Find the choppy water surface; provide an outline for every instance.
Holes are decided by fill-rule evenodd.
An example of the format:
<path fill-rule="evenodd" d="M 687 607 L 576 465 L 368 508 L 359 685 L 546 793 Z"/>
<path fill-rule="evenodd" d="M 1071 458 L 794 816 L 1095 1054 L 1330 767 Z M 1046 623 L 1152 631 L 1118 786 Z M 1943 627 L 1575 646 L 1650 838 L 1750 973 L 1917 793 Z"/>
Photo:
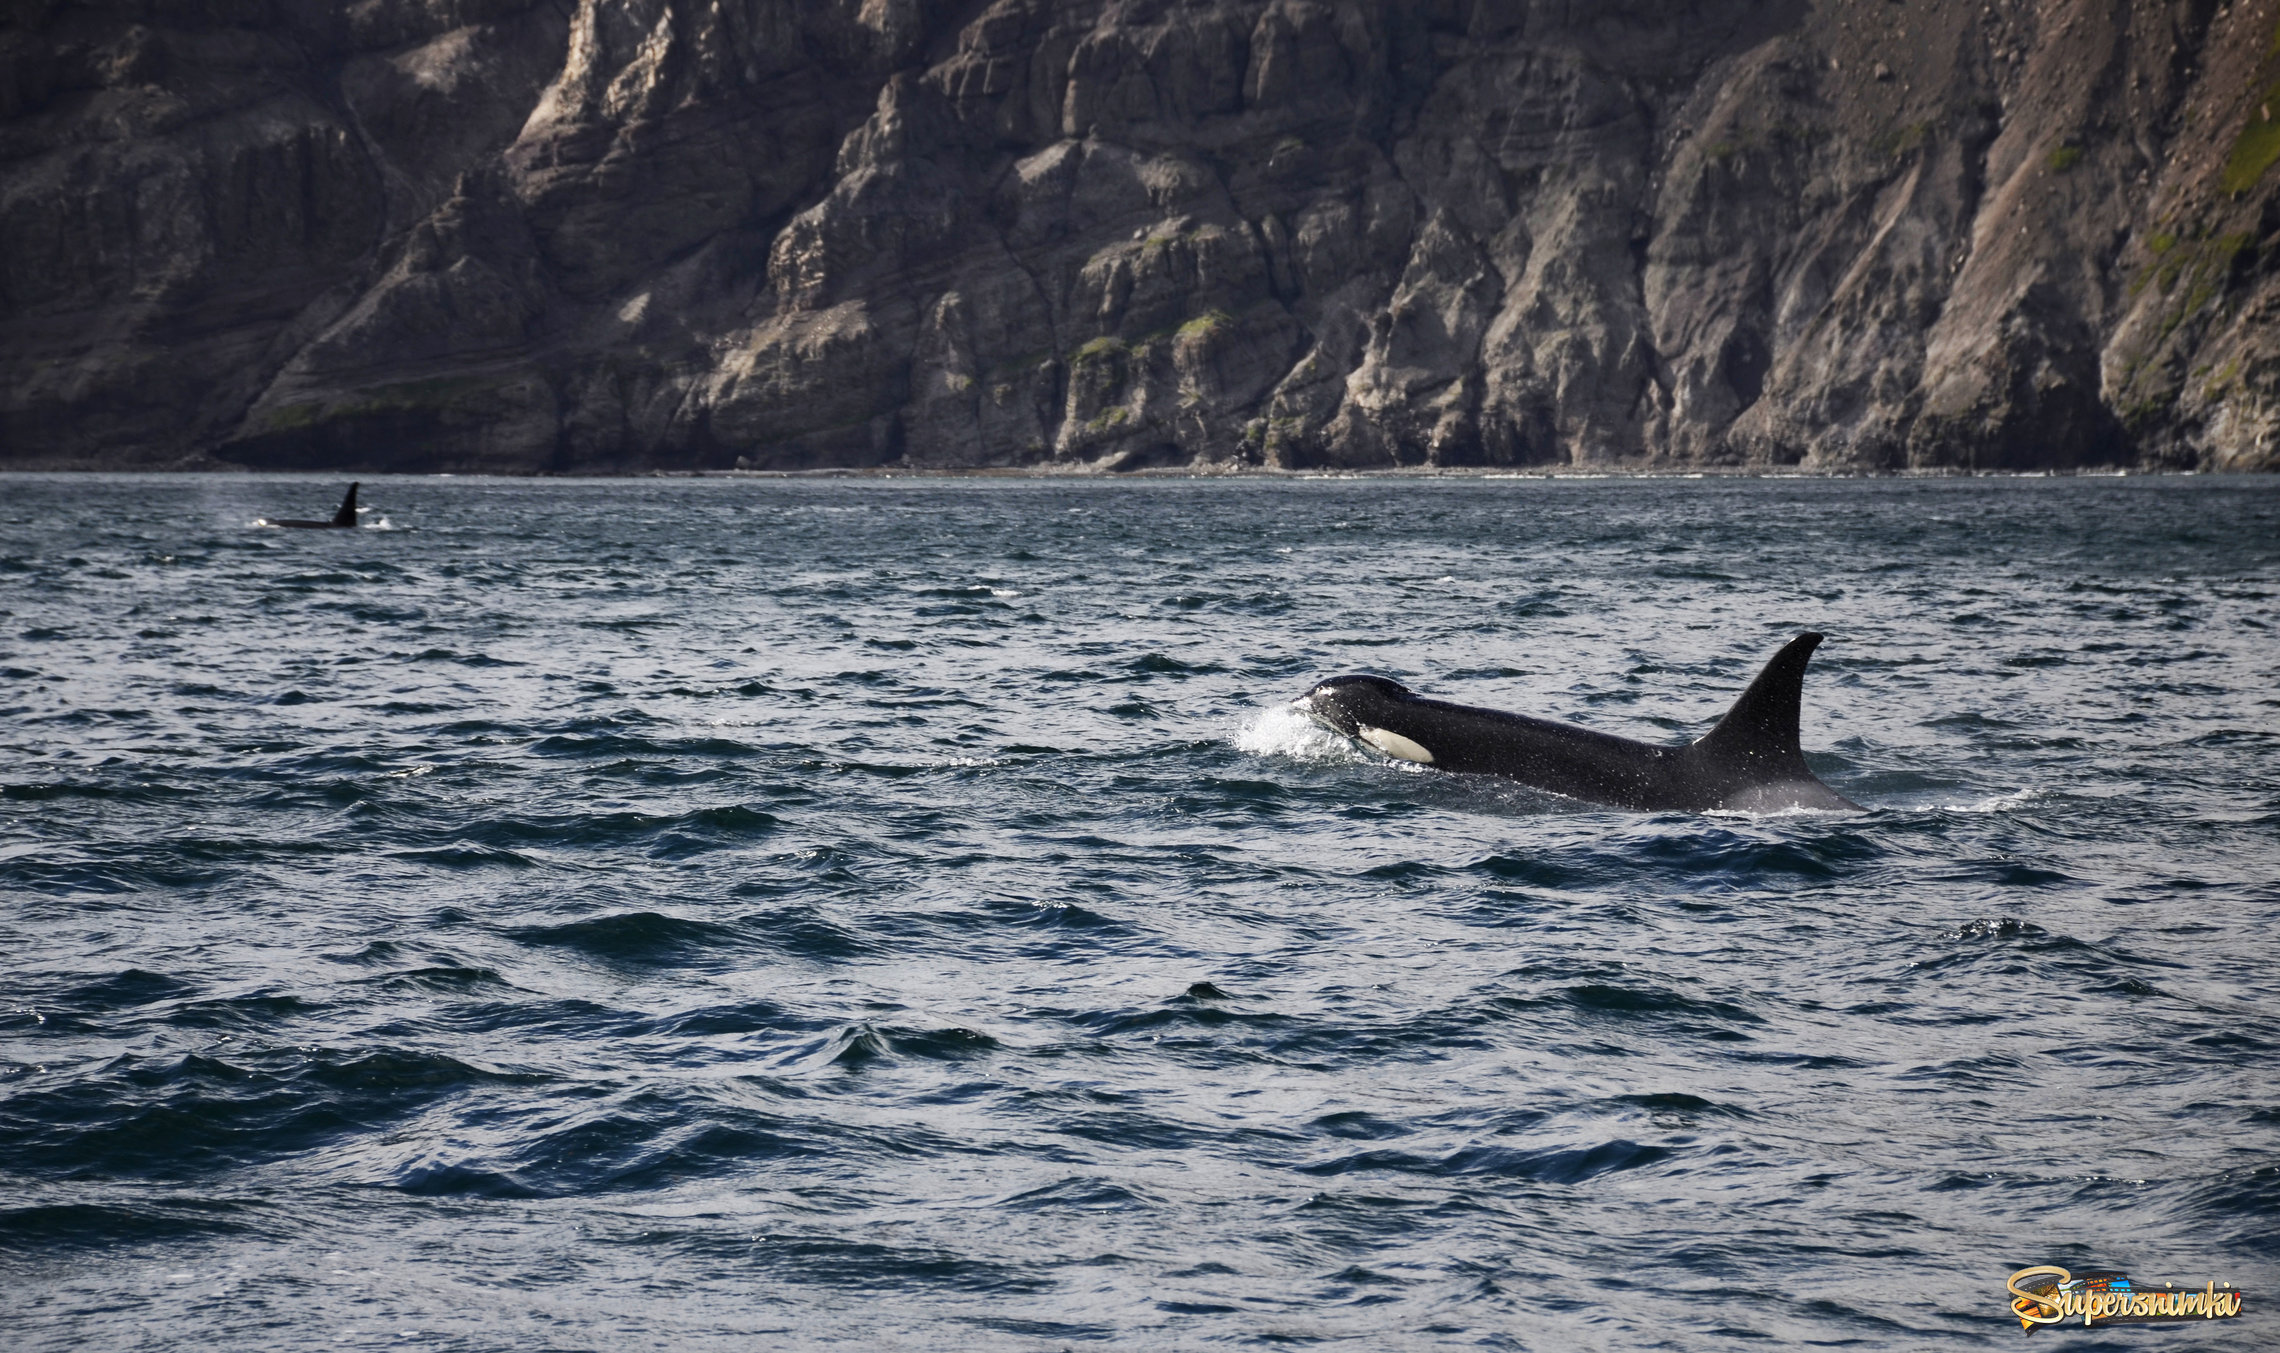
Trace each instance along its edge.
<path fill-rule="evenodd" d="M 2001 1280 L 2035 1262 L 2251 1288 L 2249 1315 L 2184 1331 L 2050 1332 L 2070 1346 L 2270 1347 L 2280 1314 L 2280 484 L 2264 482 L 373 482 L 358 533 L 254 530 L 255 516 L 327 516 L 340 484 L 312 479 L 0 477 L 0 1316 L 13 1347 L 524 1348 L 1451 1346 L 1554 1348 L 2008 1345 Z M 1703 731 L 1778 643 L 1808 627 L 1831 635 L 1806 683 L 1805 745 L 1818 772 L 1868 813 L 1717 818 L 1613 812 L 1362 756 L 1275 709 L 1321 674 L 1375 669 L 1431 693 L 1673 742 Z"/>

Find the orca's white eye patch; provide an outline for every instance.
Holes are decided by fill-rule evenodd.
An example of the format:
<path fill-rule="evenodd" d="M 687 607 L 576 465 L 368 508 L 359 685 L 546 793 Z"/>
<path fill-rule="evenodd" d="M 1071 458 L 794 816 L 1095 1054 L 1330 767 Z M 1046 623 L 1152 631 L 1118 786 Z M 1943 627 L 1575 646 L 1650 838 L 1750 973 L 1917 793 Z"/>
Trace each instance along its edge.
<path fill-rule="evenodd" d="M 1433 754 L 1415 741 L 1388 730 L 1364 725 L 1357 730 L 1360 740 L 1389 756 L 1422 764 L 1431 764 L 1434 760 Z"/>

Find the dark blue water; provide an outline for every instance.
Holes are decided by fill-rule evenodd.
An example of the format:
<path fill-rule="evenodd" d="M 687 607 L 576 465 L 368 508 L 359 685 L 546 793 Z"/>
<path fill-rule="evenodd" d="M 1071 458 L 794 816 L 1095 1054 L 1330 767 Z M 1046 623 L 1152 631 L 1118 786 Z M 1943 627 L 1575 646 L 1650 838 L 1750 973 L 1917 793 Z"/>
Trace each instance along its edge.
<path fill-rule="evenodd" d="M 13 477 L 0 478 L 0 1320 L 11 1348 L 1430 1348 L 2009 1347 L 2003 1277 L 2042 1262 L 2256 1292 L 2237 1323 L 2037 1336 L 2074 1347 L 2270 1348 L 2280 1322 L 2280 483 L 2209 481 L 530 482 L 397 479 L 366 484 L 366 531 L 254 530 L 256 516 L 327 516 L 340 484 L 284 478 Z M 1830 634 L 1806 684 L 1805 744 L 1819 774 L 1869 812 L 1750 819 L 1614 812 L 1363 756 L 1275 708 L 1324 673 L 1375 669 L 1429 693 L 1675 742 L 1704 730 L 1779 643 L 1808 627 Z"/>

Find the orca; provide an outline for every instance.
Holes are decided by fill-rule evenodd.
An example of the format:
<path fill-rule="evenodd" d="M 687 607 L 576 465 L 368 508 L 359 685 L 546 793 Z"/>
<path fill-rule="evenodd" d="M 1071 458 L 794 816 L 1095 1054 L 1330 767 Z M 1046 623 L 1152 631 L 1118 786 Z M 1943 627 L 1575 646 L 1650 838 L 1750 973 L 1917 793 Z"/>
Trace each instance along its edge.
<path fill-rule="evenodd" d="M 1687 746 L 1660 746 L 1536 718 L 1428 699 L 1389 679 L 1371 675 L 1340 676 L 1320 682 L 1295 703 L 1316 722 L 1391 757 L 1457 773 L 1501 776 L 1574 799 L 1640 811 L 1708 812 L 1713 811 L 1772 812 L 1794 809 L 1857 810 L 1855 805 L 1814 777 L 1801 755 L 1799 728 L 1802 680 L 1812 653 L 1825 636 L 1807 632 L 1790 641 L 1768 663 L 1714 728 Z"/>
<path fill-rule="evenodd" d="M 272 527 L 308 529 L 353 529 L 357 527 L 357 496 L 359 484 L 352 481 L 339 509 L 329 521 L 299 519 L 261 520 L 261 524 Z"/>

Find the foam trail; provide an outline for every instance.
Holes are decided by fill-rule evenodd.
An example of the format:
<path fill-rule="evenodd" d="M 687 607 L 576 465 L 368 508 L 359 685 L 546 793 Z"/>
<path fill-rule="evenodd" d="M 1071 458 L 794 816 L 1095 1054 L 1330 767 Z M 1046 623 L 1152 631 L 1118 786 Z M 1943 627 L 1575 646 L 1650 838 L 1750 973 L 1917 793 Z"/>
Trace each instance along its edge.
<path fill-rule="evenodd" d="M 2026 807 L 2042 797 L 2041 791 L 2034 788 L 2026 788 L 1990 797 L 1972 803 L 1944 803 L 1937 806 L 1940 811 L 1975 814 L 1998 814 Z"/>

